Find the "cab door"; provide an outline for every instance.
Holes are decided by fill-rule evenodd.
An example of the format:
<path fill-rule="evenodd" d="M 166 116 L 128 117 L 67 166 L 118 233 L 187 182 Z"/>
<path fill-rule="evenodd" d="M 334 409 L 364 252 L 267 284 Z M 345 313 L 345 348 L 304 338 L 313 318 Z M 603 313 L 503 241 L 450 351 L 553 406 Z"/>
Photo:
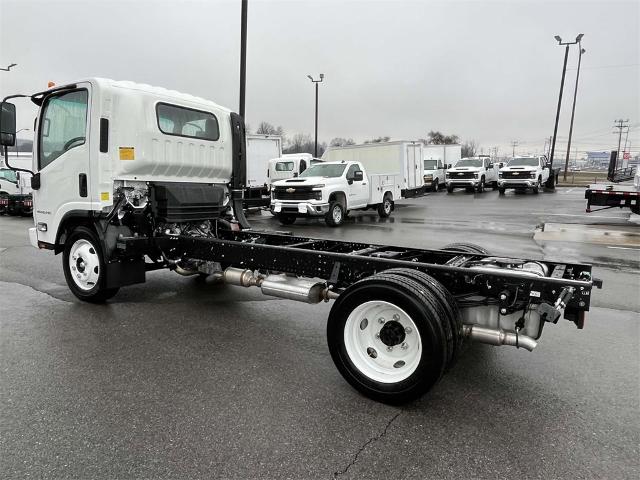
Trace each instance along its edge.
<path fill-rule="evenodd" d="M 369 200 L 369 189 L 368 180 L 362 169 L 361 165 L 357 164 L 352 164 L 347 171 L 346 178 L 349 185 L 348 200 L 348 208 L 359 208 L 367 205 Z M 355 172 L 359 171 L 363 171 L 363 176 L 362 180 L 355 179 Z"/>
<path fill-rule="evenodd" d="M 34 219 L 37 227 L 38 241 L 54 244 L 58 226 L 67 212 L 73 211 L 88 212 L 92 210 L 91 194 L 90 147 L 90 105 L 91 89 L 89 84 L 79 84 L 77 88 L 54 93 L 46 98 L 42 105 L 38 122 L 37 144 L 34 150 L 34 163 L 39 179 L 40 186 L 33 191 L 34 205 Z"/>

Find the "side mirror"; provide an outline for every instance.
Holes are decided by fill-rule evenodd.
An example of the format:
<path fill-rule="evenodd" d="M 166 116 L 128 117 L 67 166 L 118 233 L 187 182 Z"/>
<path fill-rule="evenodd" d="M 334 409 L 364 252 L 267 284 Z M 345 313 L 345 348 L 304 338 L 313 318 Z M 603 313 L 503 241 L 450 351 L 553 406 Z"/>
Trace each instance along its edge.
<path fill-rule="evenodd" d="M 363 171 L 357 170 L 359 171 L 355 171 L 354 174 L 353 180 L 356 181 L 363 181 Z"/>
<path fill-rule="evenodd" d="M 294 178 L 298 177 L 299 174 L 296 172 L 294 172 L 293 175 Z"/>
<path fill-rule="evenodd" d="M 499 168 L 503 168 L 504 166 L 504 162 L 500 162 L 499 164 Z"/>
<path fill-rule="evenodd" d="M 447 164 L 445 168 L 448 169 L 452 168 L 452 164 Z"/>
<path fill-rule="evenodd" d="M 2 102 L 0 105 L 0 145 L 9 147 L 15 145 L 16 137 L 16 110 L 14 104 L 7 102 Z"/>
<path fill-rule="evenodd" d="M 487 168 L 489 168 L 489 169 L 494 167 L 495 166 L 491 163 L 489 164 L 488 164 Z"/>

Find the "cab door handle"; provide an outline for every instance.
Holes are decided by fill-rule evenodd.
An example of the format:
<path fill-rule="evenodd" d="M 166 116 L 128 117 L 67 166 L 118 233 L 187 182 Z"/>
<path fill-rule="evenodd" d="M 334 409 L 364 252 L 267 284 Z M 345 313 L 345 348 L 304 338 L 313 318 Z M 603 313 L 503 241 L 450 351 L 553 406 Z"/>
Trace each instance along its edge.
<path fill-rule="evenodd" d="M 86 197 L 88 196 L 87 187 L 87 175 L 84 173 L 80 173 L 79 176 L 79 196 L 82 197 Z"/>

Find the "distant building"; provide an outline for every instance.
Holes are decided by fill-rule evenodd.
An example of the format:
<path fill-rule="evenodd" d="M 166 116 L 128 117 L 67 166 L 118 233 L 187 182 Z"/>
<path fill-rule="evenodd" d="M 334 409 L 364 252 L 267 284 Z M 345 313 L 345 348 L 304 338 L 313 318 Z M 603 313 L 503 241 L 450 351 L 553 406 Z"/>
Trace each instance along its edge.
<path fill-rule="evenodd" d="M 597 167 L 608 167 L 610 158 L 611 152 L 607 151 L 600 151 L 596 152 L 586 152 L 587 156 L 587 163 L 591 164 Z"/>

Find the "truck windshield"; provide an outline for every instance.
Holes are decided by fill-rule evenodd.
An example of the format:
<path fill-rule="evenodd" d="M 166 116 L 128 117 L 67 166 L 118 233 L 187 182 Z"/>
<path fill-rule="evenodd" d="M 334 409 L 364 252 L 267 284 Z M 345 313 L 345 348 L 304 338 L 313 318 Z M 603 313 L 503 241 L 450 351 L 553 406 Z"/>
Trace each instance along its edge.
<path fill-rule="evenodd" d="M 454 166 L 457 167 L 482 167 L 483 163 L 484 162 L 480 159 L 462 159 Z"/>
<path fill-rule="evenodd" d="M 538 166 L 540 161 L 536 158 L 528 158 L 524 157 L 526 158 L 514 158 L 509 162 L 508 166 Z"/>
<path fill-rule="evenodd" d="M 346 164 L 318 164 L 309 168 L 302 173 L 299 177 L 340 177 L 343 173 L 346 167 Z"/>
<path fill-rule="evenodd" d="M 8 169 L 0 169 L 0 179 L 3 179 L 13 183 L 17 183 L 17 176 L 15 171 Z"/>
<path fill-rule="evenodd" d="M 424 160 L 424 170 L 433 170 L 437 169 L 437 160 Z"/>
<path fill-rule="evenodd" d="M 277 162 L 275 166 L 275 170 L 278 171 L 293 171 L 294 167 L 294 162 L 292 161 L 290 162 Z"/>

